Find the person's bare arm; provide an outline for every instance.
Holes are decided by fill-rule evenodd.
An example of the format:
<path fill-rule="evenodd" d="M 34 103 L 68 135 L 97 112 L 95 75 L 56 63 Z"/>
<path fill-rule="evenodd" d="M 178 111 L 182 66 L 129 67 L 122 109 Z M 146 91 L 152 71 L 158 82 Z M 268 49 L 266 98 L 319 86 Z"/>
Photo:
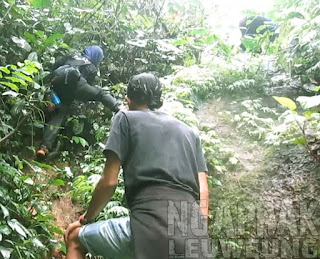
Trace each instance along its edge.
<path fill-rule="evenodd" d="M 199 172 L 198 175 L 200 191 L 200 209 L 203 215 L 207 217 L 208 217 L 209 213 L 209 188 L 208 184 L 207 173 L 205 172 Z"/>
<path fill-rule="evenodd" d="M 121 164 L 119 157 L 113 152 L 109 152 L 109 154 L 105 166 L 104 172 L 94 191 L 93 196 L 85 216 L 85 221 L 91 221 L 95 219 L 95 218 L 102 210 L 111 199 L 116 188 L 118 183 L 118 175 Z"/>

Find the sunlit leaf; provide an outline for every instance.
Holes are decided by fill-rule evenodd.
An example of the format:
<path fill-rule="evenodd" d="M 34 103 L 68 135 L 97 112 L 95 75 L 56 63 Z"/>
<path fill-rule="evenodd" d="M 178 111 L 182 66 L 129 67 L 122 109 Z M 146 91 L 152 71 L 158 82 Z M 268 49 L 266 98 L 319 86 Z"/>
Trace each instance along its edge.
<path fill-rule="evenodd" d="M 8 224 L 11 228 L 13 230 L 20 234 L 22 236 L 26 238 L 27 236 L 27 235 L 24 228 L 22 226 L 16 219 L 12 219 L 7 222 Z"/>
<path fill-rule="evenodd" d="M 16 97 L 20 94 L 16 92 L 9 90 L 11 91 L 7 91 L 2 94 L 4 96 L 9 95 L 13 97 Z"/>
<path fill-rule="evenodd" d="M 32 49 L 29 43 L 24 39 L 20 37 L 18 37 L 12 36 L 11 38 L 14 43 L 19 47 L 23 49 L 24 49 L 29 52 L 29 51 L 33 50 Z"/>
<path fill-rule="evenodd" d="M 10 70 L 6 67 L 0 67 L 0 71 L 1 71 L 7 74 L 10 74 Z"/>
<path fill-rule="evenodd" d="M 24 86 L 28 85 L 27 84 L 25 81 L 19 78 L 15 77 L 5 77 L 5 79 L 9 79 L 11 81 L 15 83 L 19 83 Z"/>
<path fill-rule="evenodd" d="M 37 238 L 33 238 L 32 241 L 33 245 L 37 247 L 44 248 L 45 247 L 43 243 L 38 239 Z"/>
<path fill-rule="evenodd" d="M 294 101 L 293 102 L 290 98 L 284 97 L 273 96 L 274 99 L 281 104 L 287 108 L 293 111 L 295 111 L 297 107 Z"/>
<path fill-rule="evenodd" d="M 12 83 L 8 82 L 0 82 L 0 84 L 10 87 L 11 89 L 17 92 L 19 91 L 19 90 L 18 86 Z"/>
<path fill-rule="evenodd" d="M 27 81 L 32 83 L 33 81 L 34 80 L 30 77 L 24 74 L 27 71 L 23 71 L 21 72 L 25 72 L 23 73 L 16 71 L 14 71 L 13 74 L 18 76 Z M 29 75 L 31 74 L 27 72 L 28 74 Z"/>
<path fill-rule="evenodd" d="M 9 212 L 7 208 L 0 203 L 0 207 L 2 211 L 4 219 L 5 218 L 9 217 Z"/>
<path fill-rule="evenodd" d="M 2 246 L 0 246 L 0 252 L 3 258 L 4 259 L 10 259 L 11 254 L 13 251 L 13 249 L 4 247 Z"/>
<path fill-rule="evenodd" d="M 184 45 L 188 44 L 188 40 L 184 39 L 183 40 L 179 40 L 172 43 L 172 44 L 177 45 Z"/>

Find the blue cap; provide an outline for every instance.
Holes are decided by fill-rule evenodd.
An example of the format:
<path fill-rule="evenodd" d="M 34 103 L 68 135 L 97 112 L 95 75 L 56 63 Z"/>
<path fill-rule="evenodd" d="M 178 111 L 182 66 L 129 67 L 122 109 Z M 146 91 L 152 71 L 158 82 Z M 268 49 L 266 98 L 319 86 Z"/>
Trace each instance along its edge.
<path fill-rule="evenodd" d="M 84 52 L 84 56 L 88 58 L 91 62 L 93 64 L 98 68 L 99 65 L 102 60 L 103 60 L 104 56 L 103 51 L 100 47 L 96 45 L 92 45 L 85 48 Z"/>

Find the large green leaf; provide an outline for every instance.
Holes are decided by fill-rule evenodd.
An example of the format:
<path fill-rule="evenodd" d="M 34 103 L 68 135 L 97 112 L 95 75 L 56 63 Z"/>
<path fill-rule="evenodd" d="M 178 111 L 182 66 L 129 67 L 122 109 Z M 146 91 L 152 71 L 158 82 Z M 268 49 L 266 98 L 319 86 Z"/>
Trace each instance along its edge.
<path fill-rule="evenodd" d="M 11 229 L 15 231 L 25 238 L 27 237 L 27 232 L 24 226 L 19 222 L 15 219 L 14 219 L 7 221 L 8 225 L 12 228 Z"/>
<path fill-rule="evenodd" d="M 290 98 L 284 97 L 273 96 L 274 99 L 278 102 L 283 105 L 287 108 L 293 111 L 295 111 L 297 107 L 294 101 L 293 102 Z"/>

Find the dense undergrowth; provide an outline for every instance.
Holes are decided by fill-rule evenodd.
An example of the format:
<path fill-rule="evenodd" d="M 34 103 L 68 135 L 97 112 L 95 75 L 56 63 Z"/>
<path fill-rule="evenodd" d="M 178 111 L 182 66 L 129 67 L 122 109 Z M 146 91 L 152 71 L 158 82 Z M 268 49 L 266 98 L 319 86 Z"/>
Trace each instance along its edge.
<path fill-rule="evenodd" d="M 106 60 L 101 68 L 101 86 L 107 88 L 120 99 L 124 98 L 126 81 L 131 75 L 150 70 L 160 76 L 165 89 L 164 93 L 165 103 L 162 109 L 183 121 L 199 132 L 211 173 L 209 179 L 211 187 L 221 184 L 214 176 L 234 169 L 241 165 L 234 153 L 210 126 L 199 124 L 194 113 L 209 98 L 229 100 L 230 108 L 220 112 L 227 122 L 237 127 L 251 138 L 264 145 L 301 144 L 314 158 L 319 159 L 320 124 L 318 87 L 319 57 L 317 21 L 320 6 L 318 1 L 278 1 L 279 10 L 286 10 L 278 15 L 282 31 L 276 42 L 272 44 L 263 35 L 251 40 L 262 48 L 262 54 L 241 53 L 234 47 L 229 46 L 206 25 L 204 9 L 199 1 L 188 1 L 183 5 L 177 1 L 162 2 L 158 1 L 102 1 L 37 1 L 7 0 L 0 8 L 1 19 L 0 24 L 0 41 L 9 48 L 0 47 L 0 170 L 2 179 L 0 193 L 0 258 L 44 258 L 50 255 L 55 246 L 64 251 L 64 245 L 54 236 L 63 232 L 56 227 L 50 208 L 52 200 L 68 195 L 77 203 L 85 207 L 90 199 L 90 195 L 102 172 L 104 164 L 102 149 L 110 128 L 112 114 L 99 104 L 79 104 L 78 109 L 68 120 L 65 128 L 59 136 L 60 147 L 59 155 L 47 164 L 36 163 L 33 159 L 47 116 L 45 95 L 48 86 L 44 80 L 56 58 L 63 53 L 69 53 L 88 44 L 101 44 L 106 54 Z M 286 84 L 282 87 L 288 89 L 296 81 L 307 97 L 290 96 L 294 101 L 284 98 L 275 98 L 290 110 L 286 112 L 272 97 L 277 75 L 284 76 Z M 129 215 L 125 206 L 123 181 L 120 176 L 120 182 L 113 199 L 98 218 L 107 218 Z M 46 170 L 53 172 L 52 179 L 47 178 Z M 62 166 L 47 165 L 59 162 Z"/>

